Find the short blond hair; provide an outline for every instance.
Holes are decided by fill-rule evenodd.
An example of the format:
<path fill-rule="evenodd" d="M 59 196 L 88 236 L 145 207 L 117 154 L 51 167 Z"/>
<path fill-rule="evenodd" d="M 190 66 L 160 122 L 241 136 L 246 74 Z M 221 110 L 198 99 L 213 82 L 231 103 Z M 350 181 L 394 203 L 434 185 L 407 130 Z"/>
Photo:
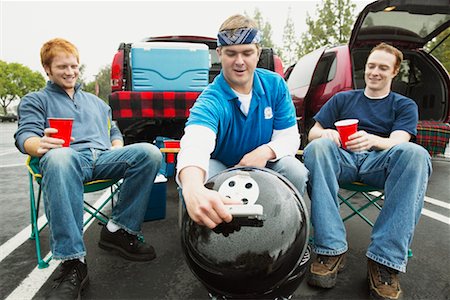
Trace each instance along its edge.
<path fill-rule="evenodd" d="M 50 67 L 55 56 L 62 52 L 69 55 L 74 55 L 79 63 L 79 54 L 78 50 L 75 45 L 68 41 L 64 39 L 60 38 L 55 38 L 50 40 L 43 44 L 40 51 L 41 63 L 43 67 Z"/>
<path fill-rule="evenodd" d="M 224 21 L 220 27 L 219 32 L 226 30 L 235 30 L 241 28 L 253 28 L 258 29 L 257 26 L 256 22 L 252 19 L 248 17 L 238 14 L 231 16 Z"/>

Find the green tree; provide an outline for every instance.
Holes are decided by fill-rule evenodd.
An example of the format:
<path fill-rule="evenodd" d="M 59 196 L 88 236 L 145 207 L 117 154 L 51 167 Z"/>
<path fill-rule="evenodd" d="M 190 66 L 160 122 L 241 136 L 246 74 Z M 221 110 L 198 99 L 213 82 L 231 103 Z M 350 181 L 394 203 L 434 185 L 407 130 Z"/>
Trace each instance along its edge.
<path fill-rule="evenodd" d="M 347 43 L 351 33 L 352 24 L 354 23 L 355 19 L 354 12 L 356 5 L 352 3 L 352 0 L 323 0 L 320 6 L 316 4 L 317 19 L 313 20 L 311 16 L 307 13 L 306 23 L 308 30 L 302 34 L 298 47 L 298 58 L 322 46 L 331 45 L 343 44 Z"/>
<path fill-rule="evenodd" d="M 262 37 L 261 45 L 262 47 L 273 48 L 275 47 L 273 42 L 272 39 L 272 27 L 270 23 L 266 21 L 262 15 L 262 14 L 258 8 L 255 8 L 254 15 L 253 17 L 249 16 L 246 11 L 244 14 L 248 17 L 250 17 L 255 20 L 256 23 L 262 34 L 261 39 Z"/>
<path fill-rule="evenodd" d="M 295 32 L 295 26 L 293 21 L 291 17 L 291 9 L 289 6 L 288 14 L 284 28 L 283 37 L 283 47 L 280 51 L 280 56 L 286 67 L 290 66 L 297 60 L 298 56 L 297 57 L 298 49 L 298 39 Z"/>
<path fill-rule="evenodd" d="M 436 37 L 426 44 L 424 48 L 428 51 L 432 51 L 431 54 L 437 58 L 444 66 L 449 73 L 450 71 L 450 28 L 448 28 L 442 32 Z"/>
<path fill-rule="evenodd" d="M 97 96 L 102 99 L 107 103 L 109 102 L 109 95 L 111 92 L 111 68 L 110 66 L 106 66 L 102 68 L 96 76 L 96 80 L 85 85 L 84 90 L 92 93 L 97 95 Z M 97 94 L 97 90 L 96 85 L 98 88 L 98 94 Z"/>
<path fill-rule="evenodd" d="M 30 92 L 37 91 L 45 86 L 45 80 L 41 73 L 32 70 L 24 65 L 17 63 L 9 63 L 0 60 L 0 105 L 3 109 L 3 113 L 7 114 L 7 107 L 11 104 L 13 100 L 21 98 Z"/>

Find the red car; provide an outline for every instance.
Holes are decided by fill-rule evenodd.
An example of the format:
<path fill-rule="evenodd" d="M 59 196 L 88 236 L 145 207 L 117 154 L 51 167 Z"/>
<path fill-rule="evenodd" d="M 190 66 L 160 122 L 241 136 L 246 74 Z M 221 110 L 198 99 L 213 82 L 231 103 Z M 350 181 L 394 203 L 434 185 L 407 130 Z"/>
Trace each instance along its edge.
<path fill-rule="evenodd" d="M 450 26 L 450 6 L 448 0 L 380 0 L 367 5 L 356 20 L 348 45 L 320 48 L 302 57 L 286 75 L 287 83 L 293 99 L 302 135 L 302 147 L 306 145 L 308 131 L 315 122 L 312 118 L 333 95 L 341 91 L 365 88 L 364 67 L 371 48 L 381 42 L 388 42 L 403 51 L 404 57 L 399 74 L 393 81 L 392 90 L 413 99 L 419 107 L 419 133 L 416 140 L 431 152 L 443 152 L 450 138 L 450 108 L 449 92 L 450 80 L 449 73 L 437 59 L 423 49 L 424 45 Z"/>

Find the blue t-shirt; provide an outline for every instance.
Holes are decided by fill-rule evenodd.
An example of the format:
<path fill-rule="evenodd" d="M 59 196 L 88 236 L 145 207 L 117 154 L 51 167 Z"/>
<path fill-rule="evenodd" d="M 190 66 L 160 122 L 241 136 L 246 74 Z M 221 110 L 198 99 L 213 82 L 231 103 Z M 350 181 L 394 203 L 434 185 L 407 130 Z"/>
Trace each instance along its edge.
<path fill-rule="evenodd" d="M 323 128 L 331 128 L 335 129 L 334 122 L 345 119 L 359 119 L 358 130 L 363 130 L 369 133 L 384 137 L 388 137 L 394 130 L 402 130 L 407 132 L 413 136 L 417 135 L 418 112 L 418 108 L 415 102 L 411 99 L 397 93 L 391 92 L 385 98 L 379 99 L 370 99 L 364 95 L 364 90 L 353 90 L 336 94 L 327 102 L 314 117 L 314 120 L 320 123 Z"/>
<path fill-rule="evenodd" d="M 273 130 L 282 130 L 294 126 L 296 122 L 294 106 L 284 79 L 276 73 L 263 69 L 256 69 L 254 74 L 252 99 L 247 117 L 241 112 L 239 100 L 226 81 L 222 73 L 202 92 L 191 109 L 186 126 L 193 125 L 200 125 L 210 128 L 216 135 L 216 145 L 211 157 L 220 161 L 228 167 L 236 165 L 245 154 L 266 143 L 270 142 Z"/>

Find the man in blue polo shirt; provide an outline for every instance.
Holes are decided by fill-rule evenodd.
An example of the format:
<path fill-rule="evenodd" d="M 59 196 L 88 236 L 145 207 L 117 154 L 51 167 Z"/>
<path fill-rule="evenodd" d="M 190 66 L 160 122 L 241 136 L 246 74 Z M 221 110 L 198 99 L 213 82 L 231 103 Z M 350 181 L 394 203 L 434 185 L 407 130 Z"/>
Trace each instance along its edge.
<path fill-rule="evenodd" d="M 230 222 L 232 217 L 224 205 L 236 203 L 235 201 L 224 197 L 215 191 L 207 189 L 204 185 L 207 179 L 229 167 L 236 166 L 267 167 L 287 177 L 303 196 L 305 189 L 308 172 L 302 163 L 295 157 L 300 141 L 293 103 L 283 78 L 271 71 L 256 68 L 261 51 L 260 44 L 261 34 L 254 21 L 241 15 L 234 15 L 227 19 L 222 25 L 219 31 L 217 52 L 222 65 L 222 72 L 201 94 L 192 108 L 181 143 L 181 150 L 178 156 L 177 171 L 177 180 L 181 187 L 187 210 L 191 218 L 197 223 L 213 228 L 224 221 Z"/>

